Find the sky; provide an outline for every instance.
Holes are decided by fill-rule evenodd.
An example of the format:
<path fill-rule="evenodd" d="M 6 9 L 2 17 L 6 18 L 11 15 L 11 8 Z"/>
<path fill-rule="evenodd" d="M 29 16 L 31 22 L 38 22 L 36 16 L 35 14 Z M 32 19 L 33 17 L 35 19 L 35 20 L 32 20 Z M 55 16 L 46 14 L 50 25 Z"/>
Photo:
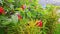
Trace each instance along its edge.
<path fill-rule="evenodd" d="M 39 0 L 39 4 L 45 5 L 46 4 L 52 4 L 58 6 L 60 6 L 60 0 Z"/>

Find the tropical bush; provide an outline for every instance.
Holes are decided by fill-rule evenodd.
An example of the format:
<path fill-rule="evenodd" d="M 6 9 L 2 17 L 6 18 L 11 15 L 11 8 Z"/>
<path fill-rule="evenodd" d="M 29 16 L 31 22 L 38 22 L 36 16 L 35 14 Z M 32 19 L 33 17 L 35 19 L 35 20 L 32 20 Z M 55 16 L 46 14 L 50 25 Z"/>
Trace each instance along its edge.
<path fill-rule="evenodd" d="M 38 4 L 38 0 L 1 0 L 0 3 L 0 32 L 1 30 L 0 34 L 52 34 L 54 30 L 55 25 L 54 27 L 56 20 L 57 22 L 57 17 L 54 10 L 56 7 L 57 6 L 51 5 L 47 5 L 45 9 L 44 10 L 40 4 Z"/>

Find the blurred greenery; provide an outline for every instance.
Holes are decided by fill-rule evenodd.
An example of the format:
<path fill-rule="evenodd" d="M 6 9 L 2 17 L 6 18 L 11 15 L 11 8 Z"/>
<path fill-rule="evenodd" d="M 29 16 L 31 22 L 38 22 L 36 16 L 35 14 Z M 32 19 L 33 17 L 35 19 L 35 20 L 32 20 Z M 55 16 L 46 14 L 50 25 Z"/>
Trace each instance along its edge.
<path fill-rule="evenodd" d="M 53 34 L 55 29 L 58 29 L 58 28 L 53 29 L 55 28 L 53 27 L 57 27 L 55 26 L 54 26 L 57 21 L 57 17 L 58 18 L 55 12 L 55 10 L 57 7 L 53 5 L 48 5 L 47 4 L 46 9 L 43 9 L 41 5 L 39 3 L 38 5 L 38 0 L 1 0 L 1 7 L 3 7 L 5 12 L 7 13 L 3 15 L 1 13 L 0 18 L 0 26 L 2 26 L 2 28 L 0 28 L 1 30 L 0 29 L 0 34 L 4 34 L 5 33 L 6 34 Z M 39 27 L 35 24 L 40 20 L 42 20 L 43 26 L 41 27 Z M 18 20 L 18 18 L 17 14 L 18 14 L 23 17 L 22 18 L 21 20 Z M 5 31 L 6 30 L 8 31 Z M 3 32 L 3 33 L 2 33 L 2 32 Z"/>

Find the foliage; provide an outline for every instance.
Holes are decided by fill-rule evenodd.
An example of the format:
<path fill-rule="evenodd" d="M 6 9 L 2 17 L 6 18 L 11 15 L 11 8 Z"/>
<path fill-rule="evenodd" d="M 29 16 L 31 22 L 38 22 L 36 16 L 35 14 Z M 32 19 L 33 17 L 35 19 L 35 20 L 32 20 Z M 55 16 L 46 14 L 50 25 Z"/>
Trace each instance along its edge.
<path fill-rule="evenodd" d="M 46 9 L 43 9 L 41 5 L 38 4 L 38 0 L 1 0 L 0 2 L 0 6 L 3 7 L 3 8 L 5 12 L 4 14 L 0 14 L 0 26 L 3 26 L 0 28 L 4 28 L 2 30 L 5 32 L 3 33 L 10 34 L 52 34 L 52 31 L 54 30 L 52 30 L 54 26 L 54 22 L 55 23 L 57 19 L 55 18 L 57 18 L 55 13 L 52 13 L 55 11 L 52 9 L 57 8 L 55 6 L 51 5 L 47 5 Z M 38 22 L 40 26 L 36 25 Z M 0 8 L 0 10 L 1 10 L 1 9 Z M 19 15 L 19 16 L 18 17 L 18 15 Z M 40 22 L 40 20 L 41 20 L 41 21 Z M 43 27 L 40 27 L 41 26 Z M 4 29 L 6 30 L 3 30 Z"/>

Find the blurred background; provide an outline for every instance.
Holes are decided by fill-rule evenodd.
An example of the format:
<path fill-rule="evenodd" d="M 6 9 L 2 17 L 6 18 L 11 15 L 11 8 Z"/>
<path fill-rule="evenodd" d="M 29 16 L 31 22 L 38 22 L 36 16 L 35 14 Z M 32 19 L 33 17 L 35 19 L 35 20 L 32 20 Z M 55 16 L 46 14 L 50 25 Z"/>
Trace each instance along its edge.
<path fill-rule="evenodd" d="M 58 6 L 60 6 L 60 0 L 39 0 L 39 4 L 50 4 Z"/>

